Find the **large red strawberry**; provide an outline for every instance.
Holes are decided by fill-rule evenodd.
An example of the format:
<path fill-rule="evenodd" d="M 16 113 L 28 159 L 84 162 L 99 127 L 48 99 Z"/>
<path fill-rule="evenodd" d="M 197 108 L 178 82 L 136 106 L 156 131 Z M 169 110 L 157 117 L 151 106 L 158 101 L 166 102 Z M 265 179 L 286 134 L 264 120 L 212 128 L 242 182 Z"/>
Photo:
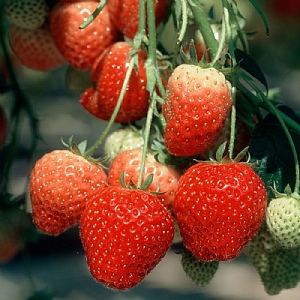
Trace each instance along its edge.
<path fill-rule="evenodd" d="M 227 116 L 231 108 L 232 104 L 231 89 L 224 76 L 221 72 L 213 68 L 203 68 L 193 65 L 182 64 L 174 70 L 169 79 L 167 86 L 165 101 L 162 107 L 162 111 L 167 123 L 165 130 L 165 146 L 170 153 L 176 156 L 193 156 L 210 149 L 218 137 L 224 125 Z"/>
<path fill-rule="evenodd" d="M 98 193 L 97 197 L 88 203 L 81 219 L 80 226 L 81 239 L 86 253 L 87 261 L 91 273 L 95 279 L 110 288 L 120 290 L 125 290 L 136 286 L 161 260 L 164 257 L 171 245 L 174 233 L 174 223 L 170 214 L 155 196 L 145 191 L 139 190 L 131 190 L 121 187 L 113 186 L 102 190 Z"/>
<path fill-rule="evenodd" d="M 94 12 L 100 1 L 78 1 L 73 3 L 57 3 L 51 11 L 49 18 L 50 30 L 52 36 L 58 49 L 69 63 L 71 65 L 75 68 L 82 69 L 87 69 L 91 67 L 95 59 L 103 52 L 105 48 L 111 45 L 117 38 L 117 29 L 110 19 L 107 7 L 104 7 L 97 17 L 84 29 L 80 29 L 79 26 Z"/>
<path fill-rule="evenodd" d="M 146 158 L 143 179 L 144 181 L 148 175 L 153 174 L 153 180 L 148 190 L 152 192 L 161 192 L 161 194 L 156 196 L 163 204 L 163 205 L 169 209 L 173 208 L 174 195 L 177 187 L 180 176 L 179 172 L 172 167 L 164 164 L 157 161 L 152 153 L 148 152 Z M 138 181 L 139 173 L 141 169 L 142 153 L 142 149 L 136 149 L 132 150 L 127 150 L 120 153 L 116 156 L 111 165 L 108 175 L 107 181 L 109 185 L 113 185 L 121 186 L 120 180 L 122 172 L 125 172 L 125 185 L 128 185 L 130 181 L 136 185 Z"/>
<path fill-rule="evenodd" d="M 9 37 L 10 45 L 13 51 L 22 64 L 28 68 L 40 71 L 47 71 L 51 69 L 55 68 L 63 64 L 65 60 L 57 49 L 50 34 L 48 27 L 45 25 L 42 27 L 34 30 L 24 29 L 18 27 L 13 24 L 10 24 L 9 29 Z"/>
<path fill-rule="evenodd" d="M 120 0 L 108 0 L 107 4 L 111 18 L 116 25 L 119 30 L 128 38 L 133 39 L 138 30 L 139 22 L 139 0 L 128 0 L 124 1 Z M 154 3 L 154 11 L 155 15 L 156 25 L 158 25 L 162 22 L 164 18 L 169 4 L 169 0 L 155 0 Z"/>
<path fill-rule="evenodd" d="M 106 188 L 106 174 L 100 166 L 91 162 L 79 155 L 75 154 L 68 150 L 57 150 L 46 154 L 40 159 L 36 163 L 31 173 L 30 182 L 30 193 L 32 208 L 33 220 L 39 230 L 47 234 L 56 235 L 61 233 L 73 225 L 77 224 L 87 203 L 95 198 L 101 189 Z"/>
<path fill-rule="evenodd" d="M 95 83 L 95 87 L 87 89 L 83 94 L 81 98 L 81 103 L 83 107 L 95 116 L 103 120 L 109 120 L 117 103 L 128 67 L 128 55 L 132 49 L 132 45 L 126 42 L 117 42 L 110 47 L 105 54 L 102 55 L 100 60 L 96 61 L 93 67 L 92 78 Z M 146 89 L 147 79 L 144 65 L 147 57 L 145 52 L 140 51 L 138 55 L 138 70 L 134 69 L 131 74 L 129 82 L 122 104 L 115 120 L 116 123 L 130 123 L 144 118 L 147 114 L 149 103 L 149 93 Z"/>
<path fill-rule="evenodd" d="M 189 168 L 179 181 L 178 188 L 175 194 L 174 205 L 174 212 L 184 244 L 196 257 L 202 261 L 214 261 L 212 260 L 224 261 L 233 259 L 237 257 L 245 246 L 253 237 L 259 229 L 265 216 L 267 201 L 266 191 L 262 181 L 253 170 L 251 167 L 243 163 L 225 161 L 222 163 L 215 163 L 211 162 L 205 163 L 200 162 Z"/>

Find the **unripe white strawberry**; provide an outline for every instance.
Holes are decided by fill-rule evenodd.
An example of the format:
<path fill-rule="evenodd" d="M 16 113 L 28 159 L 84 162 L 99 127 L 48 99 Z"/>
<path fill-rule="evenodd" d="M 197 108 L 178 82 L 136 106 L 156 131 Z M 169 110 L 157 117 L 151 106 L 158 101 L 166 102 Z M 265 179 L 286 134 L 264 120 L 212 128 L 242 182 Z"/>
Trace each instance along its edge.
<path fill-rule="evenodd" d="M 142 134 L 142 130 L 138 130 L 138 129 L 132 126 L 125 126 L 127 127 L 122 127 L 118 129 L 108 136 L 105 142 L 104 147 L 104 152 L 108 158 L 107 163 L 110 164 L 118 154 L 126 150 L 131 150 L 135 149 L 140 148 L 144 145 L 144 140 Z"/>
<path fill-rule="evenodd" d="M 214 276 L 217 270 L 219 265 L 219 261 L 203 262 L 201 261 L 197 258 L 189 251 L 185 251 L 182 255 L 181 262 L 183 269 L 188 277 L 197 285 L 202 287 L 206 286 L 210 283 Z"/>
<path fill-rule="evenodd" d="M 38 28 L 42 26 L 45 22 L 48 16 L 49 12 L 49 8 L 45 0 L 6 0 L 5 11 L 8 21 L 14 24 L 23 29 L 28 29 L 33 30 Z"/>
<path fill-rule="evenodd" d="M 294 248 L 300 246 L 300 198 L 295 197 L 289 192 L 285 194 L 277 194 L 277 198 L 271 200 L 268 206 L 266 214 L 266 220 L 268 228 L 275 239 L 277 241 L 284 247 L 290 248 Z"/>

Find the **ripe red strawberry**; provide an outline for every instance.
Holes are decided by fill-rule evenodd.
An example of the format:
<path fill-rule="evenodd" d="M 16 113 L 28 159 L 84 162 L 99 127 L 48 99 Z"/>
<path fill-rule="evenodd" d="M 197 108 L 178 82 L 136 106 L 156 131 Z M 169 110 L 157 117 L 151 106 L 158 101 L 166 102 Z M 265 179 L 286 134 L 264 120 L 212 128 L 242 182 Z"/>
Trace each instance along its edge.
<path fill-rule="evenodd" d="M 187 170 L 181 178 L 179 182 L 174 201 L 174 212 L 184 244 L 197 258 L 204 262 L 216 260 L 221 261 L 231 260 L 237 257 L 245 246 L 253 237 L 259 229 L 263 221 L 266 212 L 267 198 L 266 191 L 262 181 L 249 165 L 241 163 L 233 162 L 215 163 L 212 162 L 208 163 L 198 163 Z"/>
<path fill-rule="evenodd" d="M 7 129 L 7 121 L 5 112 L 2 106 L 0 106 L 0 148 L 4 145 L 6 137 Z"/>
<path fill-rule="evenodd" d="M 63 64 L 65 60 L 64 59 L 57 49 L 54 43 L 47 26 L 42 27 L 34 30 L 24 29 L 18 27 L 10 23 L 9 30 L 9 37 L 10 45 L 13 51 L 22 64 L 28 68 L 40 71 L 47 71 L 51 69 L 55 68 Z"/>
<path fill-rule="evenodd" d="M 107 7 L 104 7 L 95 20 L 84 29 L 80 29 L 79 26 L 94 12 L 100 1 L 78 1 L 73 3 L 65 3 L 61 2 L 56 4 L 52 10 L 49 17 L 50 31 L 56 45 L 59 50 L 65 58 L 74 68 L 83 69 L 87 69 L 91 67 L 95 59 L 103 52 L 105 48 L 111 45 L 117 39 L 117 29 L 110 19 Z"/>
<path fill-rule="evenodd" d="M 125 290 L 136 286 L 161 260 L 164 257 L 171 245 L 174 233 L 174 223 L 170 214 L 155 196 L 145 191 L 139 190 L 131 190 L 121 187 L 113 186 L 102 190 L 98 193 L 97 197 L 88 203 L 81 218 L 80 227 L 81 238 L 86 253 L 87 261 L 91 273 L 95 279 L 110 288 L 120 290 Z"/>
<path fill-rule="evenodd" d="M 213 68 L 204 69 L 198 66 L 183 64 L 175 68 L 168 81 L 165 101 L 162 107 L 162 111 L 167 123 L 165 130 L 165 146 L 170 153 L 176 156 L 193 156 L 210 149 L 215 142 L 223 127 L 227 116 L 232 106 L 232 100 L 230 87 L 222 73 Z"/>
<path fill-rule="evenodd" d="M 7 0 L 5 4 L 5 14 L 9 22 L 10 22 L 21 28 L 34 30 L 42 26 L 45 22 L 48 16 L 49 12 L 49 8 L 45 0 Z"/>
<path fill-rule="evenodd" d="M 153 180 L 148 190 L 152 192 L 162 192 L 163 194 L 156 196 L 168 210 L 173 208 L 174 196 L 180 176 L 179 172 L 173 168 L 157 161 L 152 153 L 148 151 L 145 166 L 143 180 L 145 180 L 148 175 L 152 174 L 154 175 Z M 116 186 L 114 185 L 121 186 L 120 179 L 123 170 L 125 173 L 125 185 L 128 185 L 131 179 L 133 184 L 137 185 L 139 173 L 141 168 L 142 153 L 142 149 L 125 150 L 118 154 L 112 163 L 109 171 L 107 181 L 109 185 Z"/>
<path fill-rule="evenodd" d="M 119 30 L 128 38 L 133 39 L 138 30 L 139 22 L 139 0 L 128 0 L 124 1 L 118 0 L 108 0 L 107 4 L 111 18 L 116 25 Z M 169 0 L 155 0 L 154 3 L 155 11 L 156 25 L 158 25 L 162 22 L 164 18 L 169 4 Z"/>
<path fill-rule="evenodd" d="M 103 170 L 99 165 L 93 164 L 81 156 L 73 153 L 67 150 L 58 150 L 45 154 L 41 159 L 37 161 L 32 171 L 30 179 L 30 193 L 32 208 L 33 220 L 39 230 L 47 234 L 56 235 L 61 233 L 73 225 L 77 224 L 85 207 L 87 202 L 92 200 L 96 197 L 100 190 L 106 187 L 106 175 Z"/>
<path fill-rule="evenodd" d="M 95 87 L 87 89 L 83 94 L 81 98 L 81 103 L 83 107 L 96 117 L 105 120 L 109 120 L 116 105 L 128 67 L 128 55 L 133 48 L 128 42 L 117 42 L 110 47 L 105 54 L 102 55 L 100 61 L 96 60 L 96 66 L 93 66 L 92 78 L 95 82 Z M 139 66 L 137 71 L 133 69 L 123 101 L 118 114 L 115 120 L 116 123 L 130 123 L 144 118 L 147 114 L 149 103 L 149 93 L 146 89 L 147 80 L 144 65 L 147 57 L 145 52 L 139 51 Z"/>

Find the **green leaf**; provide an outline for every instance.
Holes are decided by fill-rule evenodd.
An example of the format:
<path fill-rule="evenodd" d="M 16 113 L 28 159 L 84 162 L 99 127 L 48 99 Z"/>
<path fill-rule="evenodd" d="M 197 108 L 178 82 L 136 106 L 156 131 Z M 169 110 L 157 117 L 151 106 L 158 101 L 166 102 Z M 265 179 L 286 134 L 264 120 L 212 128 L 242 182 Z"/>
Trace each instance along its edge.
<path fill-rule="evenodd" d="M 269 200 L 275 197 L 270 187 L 273 187 L 275 182 L 276 188 L 279 192 L 283 192 L 285 187 L 289 184 L 293 188 L 295 184 L 295 165 L 291 149 L 287 139 L 283 130 L 275 116 L 270 114 L 265 117 L 265 119 L 256 126 L 253 132 L 249 148 L 249 152 L 251 157 L 251 162 L 258 161 L 258 165 L 254 169 L 264 182 L 268 192 Z M 297 121 L 300 125 L 300 118 L 289 108 L 284 106 L 278 108 L 292 119 Z M 290 131 L 294 143 L 298 154 L 300 152 L 300 135 L 292 131 Z"/>
<path fill-rule="evenodd" d="M 257 64 L 252 57 L 245 52 L 237 48 L 234 51 L 235 56 L 238 63 L 240 67 L 246 71 L 251 75 L 262 83 L 268 91 L 268 85 L 267 80 L 265 76 Z"/>

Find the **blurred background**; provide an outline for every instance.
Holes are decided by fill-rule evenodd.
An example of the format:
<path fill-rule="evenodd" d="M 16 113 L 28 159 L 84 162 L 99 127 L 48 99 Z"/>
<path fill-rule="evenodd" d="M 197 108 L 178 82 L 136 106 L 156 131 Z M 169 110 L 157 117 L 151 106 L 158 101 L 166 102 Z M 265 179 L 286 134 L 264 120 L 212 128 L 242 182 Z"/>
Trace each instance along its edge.
<path fill-rule="evenodd" d="M 202 288 L 197 287 L 185 274 L 181 267 L 178 255 L 171 251 L 146 279 L 137 287 L 127 292 L 120 293 L 109 290 L 96 283 L 90 274 L 86 262 L 76 226 L 58 237 L 38 235 L 29 246 L 7 263 L 0 265 L 0 300 L 50 299 L 61 300 L 82 300 L 107 299 L 111 300 L 182 299 L 226 299 L 252 300 L 256 299 L 293 300 L 299 299 L 300 287 L 283 291 L 278 296 L 270 296 L 266 294 L 255 269 L 244 260 L 243 256 L 233 261 L 221 263 L 219 270 L 209 286 Z M 28 97 L 39 119 L 39 129 L 43 140 L 39 140 L 37 151 L 29 164 L 27 154 L 31 139 L 30 126 L 27 118 L 21 118 L 20 147 L 11 172 L 12 181 L 8 189 L 14 196 L 22 195 L 27 189 L 29 174 L 34 162 L 45 153 L 57 149 L 62 149 L 61 138 L 66 140 L 73 135 L 75 143 L 87 139 L 89 144 L 93 144 L 100 135 L 106 124 L 83 110 L 79 102 L 83 77 L 73 74 L 66 65 L 45 73 L 30 70 L 21 66 L 17 59 L 13 58 L 22 92 Z M 236 0 L 247 22 L 246 29 L 256 33 L 254 39 L 250 41 L 250 52 L 267 77 L 270 88 L 280 88 L 280 100 L 300 111 L 299 85 L 300 81 L 300 2 L 296 0 L 260 0 L 256 1 L 266 15 L 270 26 L 270 35 L 267 36 L 262 22 L 248 0 Z M 8 91 L 0 94 L 0 104 L 7 110 L 12 104 L 12 92 Z M 5 80 L 4 64 L 0 55 L 1 81 Z M 169 42 L 173 43 L 176 36 L 168 33 Z M 202 1 L 208 6 L 217 1 Z M 216 16 L 220 13 L 217 6 L 215 12 Z M 97 154 L 102 155 L 101 146 Z"/>

